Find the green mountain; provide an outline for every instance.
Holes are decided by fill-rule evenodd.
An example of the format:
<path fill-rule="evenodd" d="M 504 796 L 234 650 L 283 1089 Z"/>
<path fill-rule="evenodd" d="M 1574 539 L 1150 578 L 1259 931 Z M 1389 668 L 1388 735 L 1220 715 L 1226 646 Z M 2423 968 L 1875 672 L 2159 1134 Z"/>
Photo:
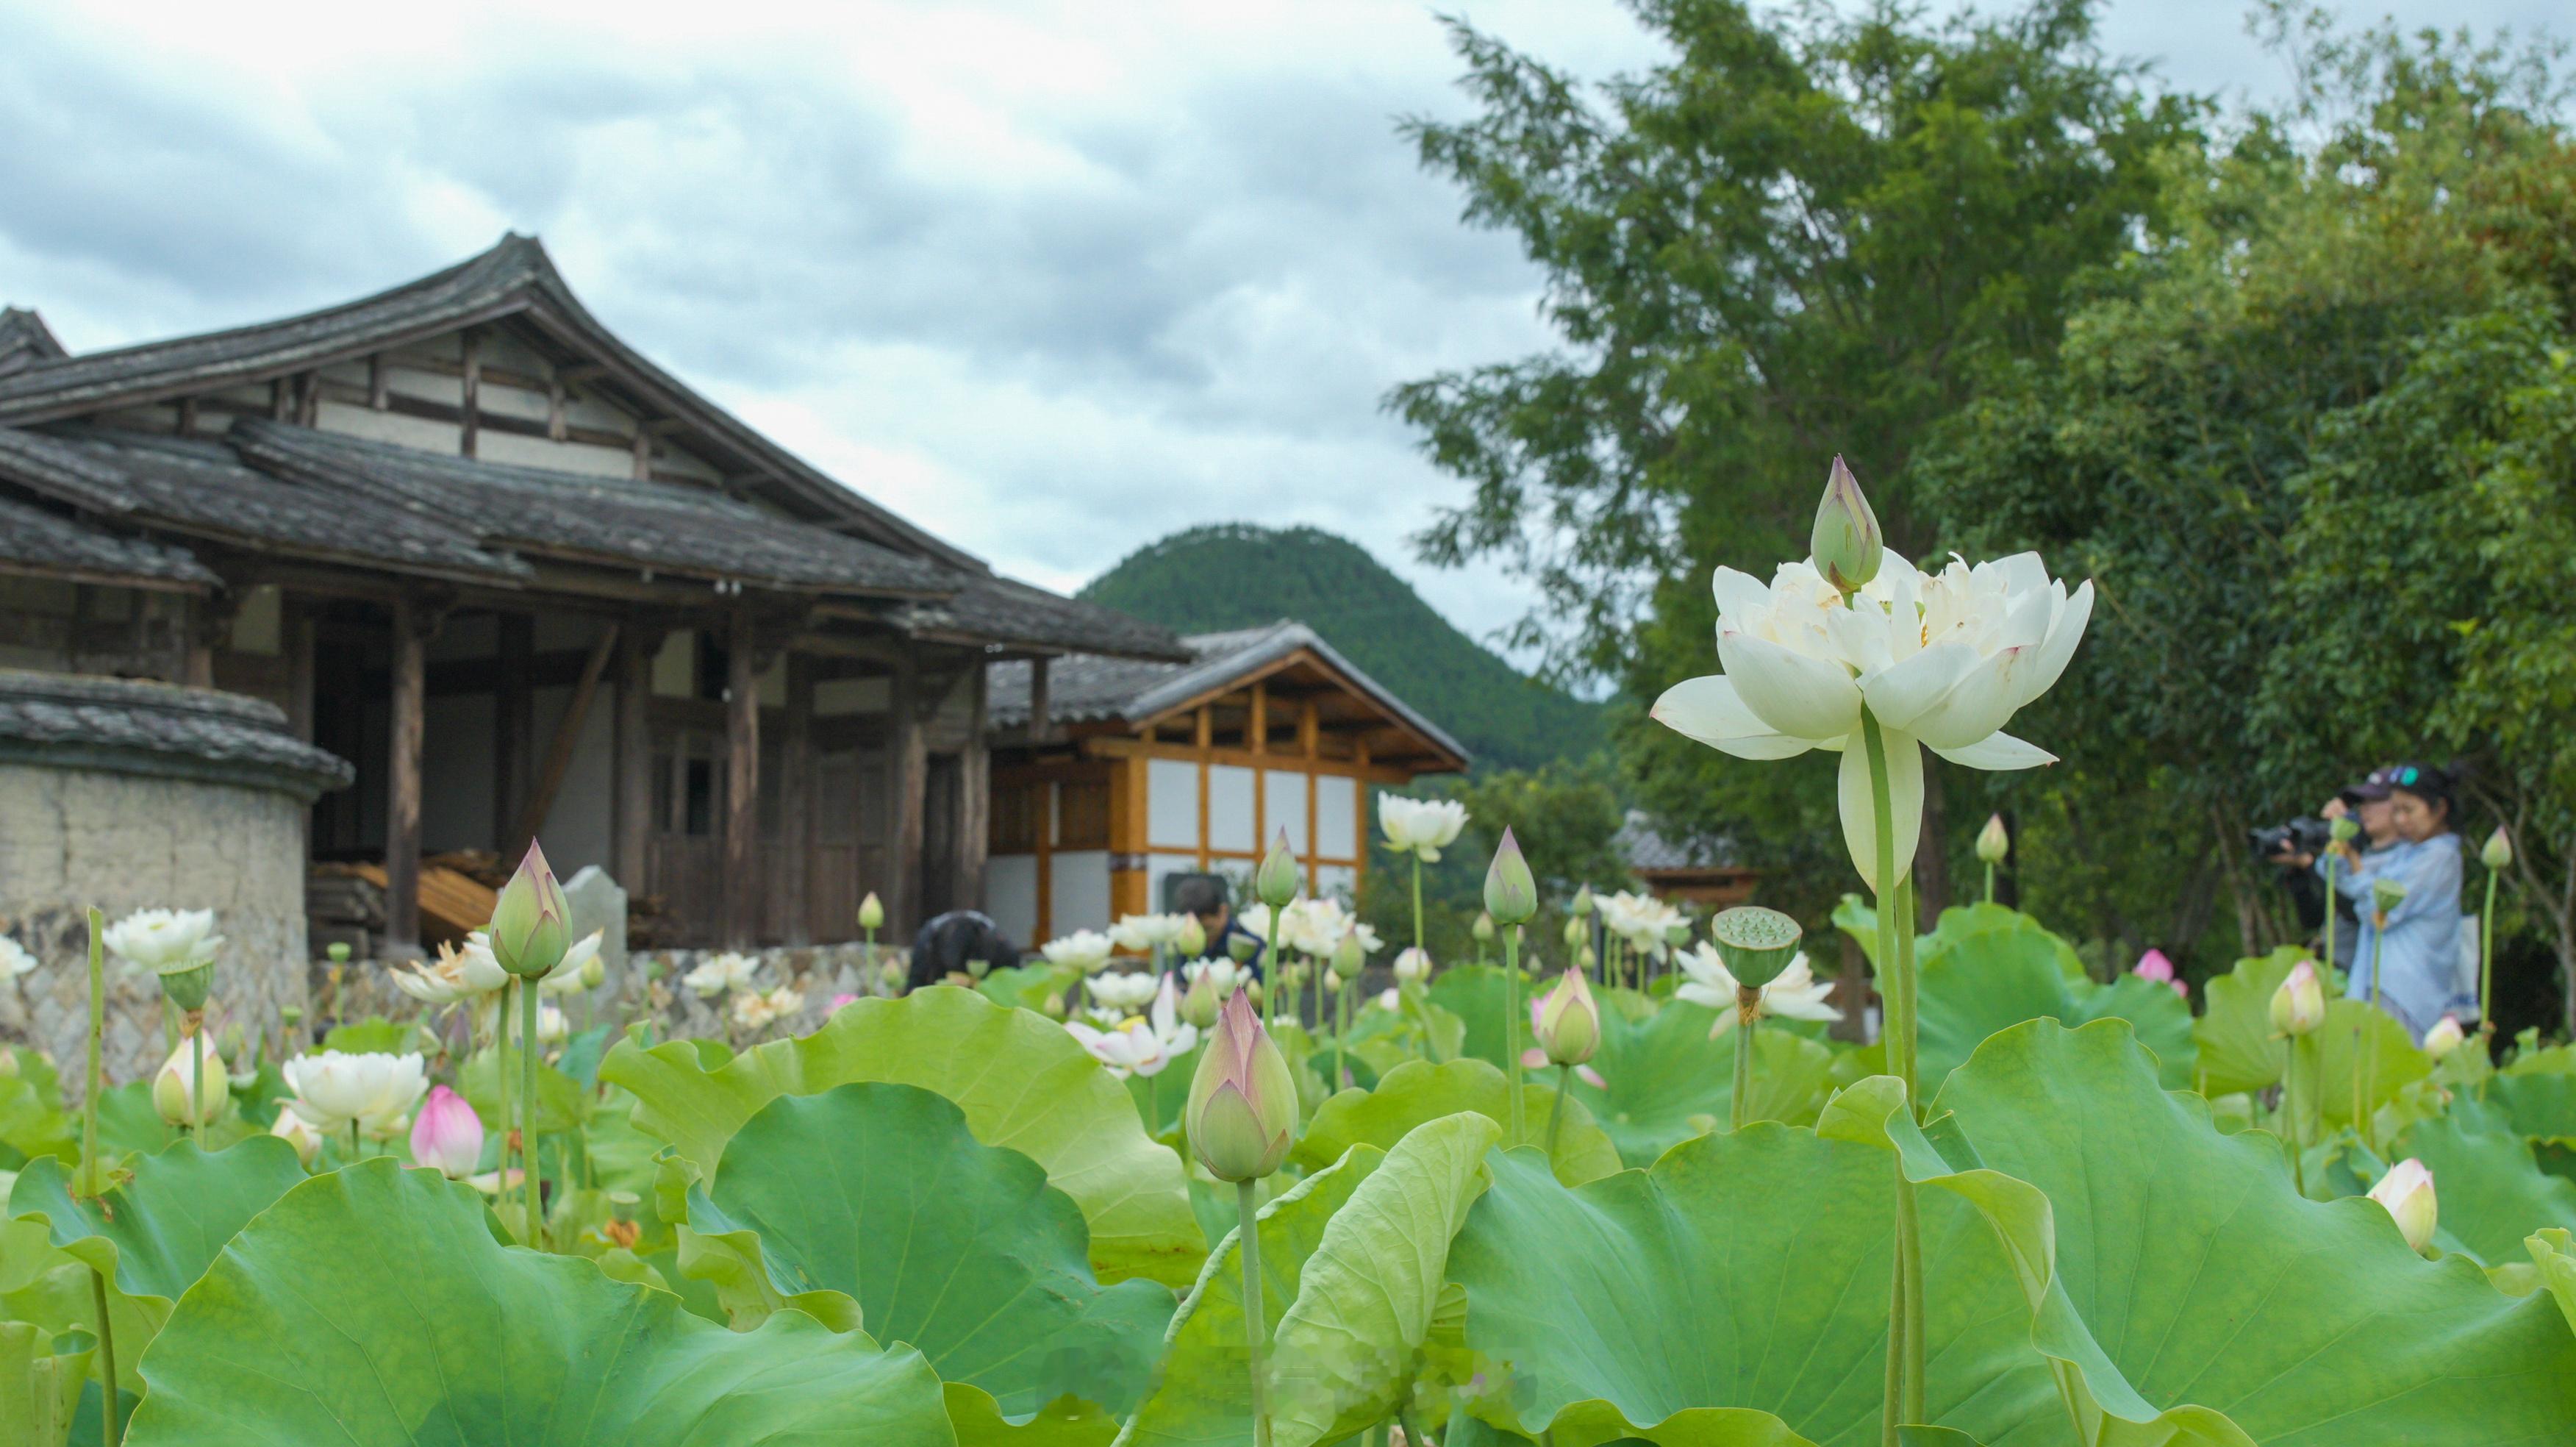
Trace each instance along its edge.
<path fill-rule="evenodd" d="M 1251 627 L 1287 618 L 1303 621 L 1351 661 L 1454 736 L 1473 753 L 1480 768 L 1524 768 L 1589 754 L 1607 742 L 1602 708 L 1526 677 L 1452 625 L 1365 550 L 1344 538 L 1309 527 L 1277 530 L 1246 524 L 1222 524 L 1184 530 L 1142 548 L 1082 588 L 1079 595 L 1188 634 Z"/>

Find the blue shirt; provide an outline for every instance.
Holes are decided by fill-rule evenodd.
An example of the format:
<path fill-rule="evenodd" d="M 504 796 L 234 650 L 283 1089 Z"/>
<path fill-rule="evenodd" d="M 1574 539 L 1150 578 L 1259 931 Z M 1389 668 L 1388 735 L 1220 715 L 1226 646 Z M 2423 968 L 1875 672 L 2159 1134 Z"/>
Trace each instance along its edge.
<path fill-rule="evenodd" d="M 2365 856 L 2356 871 L 2337 866 L 2331 887 L 2354 904 L 2360 918 L 2346 998 L 2370 999 L 2374 945 L 2381 974 L 2380 1003 L 2419 1039 L 2440 1018 L 2449 1002 L 2461 944 L 2460 892 L 2463 879 L 2462 845 L 2456 833 L 2446 832 L 2420 843 L 2401 841 Z M 2386 878 L 2406 886 L 2406 898 L 2388 914 L 2384 936 L 2373 918 L 2372 883 Z M 2321 857 L 2316 866 L 2322 875 L 2327 861 Z"/>

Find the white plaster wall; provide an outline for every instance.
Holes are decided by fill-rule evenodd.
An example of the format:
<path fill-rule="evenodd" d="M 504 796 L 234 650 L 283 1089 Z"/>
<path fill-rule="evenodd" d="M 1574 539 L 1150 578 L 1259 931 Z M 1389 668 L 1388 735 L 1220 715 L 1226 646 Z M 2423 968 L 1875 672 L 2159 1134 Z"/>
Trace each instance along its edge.
<path fill-rule="evenodd" d="M 1311 887 L 1318 897 L 1334 897 L 1349 901 L 1355 896 L 1357 882 L 1356 870 L 1348 866 L 1324 865 L 1317 868 Z"/>
<path fill-rule="evenodd" d="M 1008 938 L 1031 950 L 1044 941 L 1037 937 L 1037 860 L 1034 854 L 992 855 L 987 861 L 985 910 Z"/>
<path fill-rule="evenodd" d="M 1265 849 L 1285 828 L 1291 852 L 1302 856 L 1308 851 L 1306 775 L 1299 772 L 1265 771 L 1262 777 L 1265 806 Z"/>
<path fill-rule="evenodd" d="M 1107 851 L 1075 851 L 1050 855 L 1052 932 L 1059 937 L 1079 929 L 1106 929 L 1112 921 L 1109 858 Z"/>
<path fill-rule="evenodd" d="M 1148 843 L 1153 846 L 1189 849 L 1194 856 L 1198 846 L 1198 766 L 1191 762 L 1159 758 L 1148 760 Z"/>
<path fill-rule="evenodd" d="M 1362 845 L 1357 781 L 1328 775 L 1316 775 L 1315 780 L 1317 812 L 1318 854 L 1358 859 Z"/>
<path fill-rule="evenodd" d="M 1208 847 L 1212 848 L 1257 852 L 1259 845 L 1256 834 L 1252 771 L 1248 767 L 1220 764 L 1209 767 Z"/>

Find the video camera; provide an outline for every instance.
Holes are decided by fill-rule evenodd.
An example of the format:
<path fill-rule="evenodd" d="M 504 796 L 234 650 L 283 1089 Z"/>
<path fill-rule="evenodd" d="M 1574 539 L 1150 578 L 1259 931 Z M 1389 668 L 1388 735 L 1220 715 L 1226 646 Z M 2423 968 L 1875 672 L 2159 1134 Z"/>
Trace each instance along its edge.
<path fill-rule="evenodd" d="M 2321 855 L 2332 842 L 2331 826 L 2327 820 L 2311 816 L 2301 816 L 2278 825 L 2248 829 L 2248 844 L 2257 859 L 2268 859 L 2286 853 Z"/>

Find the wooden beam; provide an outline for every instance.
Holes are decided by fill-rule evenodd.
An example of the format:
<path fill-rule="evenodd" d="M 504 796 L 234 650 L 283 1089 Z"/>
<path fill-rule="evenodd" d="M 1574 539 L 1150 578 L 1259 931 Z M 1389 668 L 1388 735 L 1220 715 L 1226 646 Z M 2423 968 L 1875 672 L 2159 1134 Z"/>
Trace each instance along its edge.
<path fill-rule="evenodd" d="M 308 428 L 317 425 L 320 396 L 319 378 L 317 372 L 307 371 L 296 376 L 296 422 Z"/>
<path fill-rule="evenodd" d="M 732 614 L 727 638 L 726 735 L 726 801 L 722 843 L 722 944 L 734 949 L 756 945 L 760 922 L 761 880 L 756 872 L 759 765 L 759 714 L 753 621 L 748 608 L 737 607 Z"/>
<path fill-rule="evenodd" d="M 367 404 L 372 410 L 383 411 L 389 406 L 390 394 L 387 360 L 383 352 L 369 354 L 367 361 L 368 371 L 368 387 Z"/>
<path fill-rule="evenodd" d="M 545 435 L 552 441 L 560 442 L 568 440 L 568 424 L 566 387 L 559 373 L 549 377 L 547 382 L 548 412 Z"/>
<path fill-rule="evenodd" d="M 1253 686 L 1246 744 L 1253 754 L 1266 754 L 1268 750 L 1268 692 L 1266 683 L 1257 683 Z"/>
<path fill-rule="evenodd" d="M 460 453 L 470 458 L 478 455 L 480 367 L 480 338 L 477 329 L 468 328 L 462 334 L 462 372 Z"/>
<path fill-rule="evenodd" d="M 615 650 L 621 630 L 618 624 L 609 623 L 591 650 L 582 673 L 551 738 L 544 766 L 514 828 L 512 849 L 505 852 L 505 858 L 524 851 L 526 841 L 536 838 L 558 795 L 600 683 Z"/>
<path fill-rule="evenodd" d="M 780 821 L 779 856 L 766 873 L 776 881 L 785 925 L 785 942 L 793 946 L 812 943 L 811 890 L 814 856 L 812 844 L 814 817 L 813 704 L 815 677 L 812 658 L 791 653 L 786 658 L 786 696 L 780 744 Z"/>
<path fill-rule="evenodd" d="M 651 667 L 661 636 L 631 623 L 618 629 L 619 664 L 615 724 L 616 781 L 614 802 L 615 832 L 611 866 L 619 883 L 632 894 L 650 894 L 646 877 L 652 791 L 651 769 L 652 757 L 647 708 L 651 691 Z"/>
<path fill-rule="evenodd" d="M 1301 702 L 1298 720 L 1298 734 L 1300 751 L 1308 759 L 1320 758 L 1319 737 L 1319 718 L 1317 706 L 1314 700 L 1310 698 Z"/>
<path fill-rule="evenodd" d="M 960 793 L 956 833 L 955 888 L 952 897 L 961 907 L 983 910 L 991 815 L 990 792 L 990 755 L 986 737 L 988 708 L 986 668 L 972 668 L 967 685 L 970 691 L 970 725 L 959 757 Z M 1034 948 L 1036 941 L 1016 941 L 1024 948 Z"/>
<path fill-rule="evenodd" d="M 1044 655 L 1030 659 L 1029 717 L 1026 735 L 1031 742 L 1046 742 L 1051 734 L 1051 702 L 1050 659 Z"/>
<path fill-rule="evenodd" d="M 177 403 L 176 433 L 182 437 L 193 435 L 198 426 L 198 399 L 192 396 L 180 398 Z"/>
<path fill-rule="evenodd" d="M 888 756 L 890 774 L 889 871 L 893 892 L 887 902 L 897 941 L 905 939 L 921 924 L 924 832 L 927 773 L 926 741 L 920 715 L 920 682 L 917 664 L 908 655 L 896 673 L 892 692 L 894 733 Z"/>
<path fill-rule="evenodd" d="M 534 757 L 534 700 L 530 666 L 534 649 L 533 618 L 530 614 L 513 612 L 496 617 L 497 649 L 490 689 L 494 702 L 492 748 L 492 827 L 495 847 L 506 861 L 513 861 L 524 852 L 529 834 L 519 828 L 520 817 L 530 795 Z M 424 688 L 436 693 L 435 680 L 424 678 Z"/>
<path fill-rule="evenodd" d="M 421 763 L 424 723 L 425 643 L 430 620 L 421 606 L 407 595 L 397 594 L 392 611 L 392 649 L 391 714 L 387 778 L 385 943 L 381 952 L 387 960 L 416 958 L 419 954 Z"/>
<path fill-rule="evenodd" d="M 639 427 L 632 438 L 633 460 L 632 476 L 636 480 L 649 481 L 652 477 L 653 438 L 649 432 Z"/>

